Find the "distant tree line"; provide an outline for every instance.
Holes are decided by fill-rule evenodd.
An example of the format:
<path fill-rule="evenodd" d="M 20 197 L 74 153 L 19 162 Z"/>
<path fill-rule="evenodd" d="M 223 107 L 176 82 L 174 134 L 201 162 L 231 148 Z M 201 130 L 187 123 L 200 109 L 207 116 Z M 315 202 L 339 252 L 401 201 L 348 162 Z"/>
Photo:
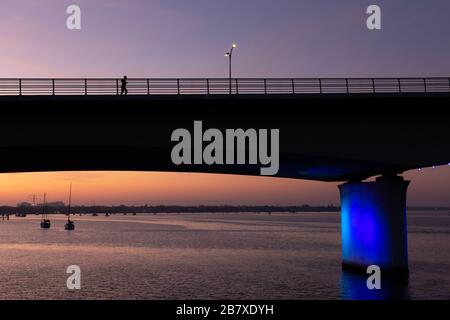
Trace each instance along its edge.
<path fill-rule="evenodd" d="M 292 213 L 297 212 L 339 212 L 341 208 L 332 205 L 324 206 L 311 206 L 307 205 L 295 206 L 232 206 L 228 205 L 220 206 L 169 206 L 171 205 L 150 206 L 146 205 L 142 206 L 129 206 L 121 205 L 119 206 L 72 206 L 70 210 L 71 214 L 87 214 L 96 213 L 100 214 L 147 213 L 151 214 L 160 213 L 231 213 L 246 212 L 250 213 L 265 212 L 288 212 Z M 34 206 L 0 206 L 0 214 L 40 214 L 44 211 L 42 205 Z M 67 214 L 69 208 L 64 205 L 57 205 L 45 206 L 45 213 L 50 214 Z"/>
<path fill-rule="evenodd" d="M 72 206 L 70 210 L 72 214 L 91 214 L 95 213 L 102 214 L 120 214 L 147 213 L 151 214 L 166 213 L 252 213 L 264 212 L 262 213 L 279 212 L 291 213 L 300 212 L 340 212 L 340 207 L 332 205 L 324 206 L 311 206 L 307 205 L 293 206 L 233 206 L 229 205 L 217 206 L 208 206 L 204 205 L 196 206 L 174 206 L 168 205 L 150 206 L 146 205 L 142 206 L 132 206 L 121 205 L 117 206 Z M 31 206 L 25 205 L 17 206 L 0 206 L 0 214 L 40 214 L 44 211 L 42 205 Z M 45 206 L 45 213 L 50 214 L 67 214 L 69 208 L 61 202 L 57 202 Z M 409 207 L 408 210 L 418 210 L 431 211 L 438 210 L 450 211 L 450 207 Z"/>

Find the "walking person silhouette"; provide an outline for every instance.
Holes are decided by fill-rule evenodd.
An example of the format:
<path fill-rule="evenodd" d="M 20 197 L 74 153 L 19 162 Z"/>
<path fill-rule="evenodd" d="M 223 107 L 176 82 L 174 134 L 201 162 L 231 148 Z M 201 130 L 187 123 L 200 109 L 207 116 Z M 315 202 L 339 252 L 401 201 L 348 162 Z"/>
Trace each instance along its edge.
<path fill-rule="evenodd" d="M 127 84 L 128 84 L 127 80 L 127 76 L 124 76 L 123 80 L 122 78 L 121 81 L 121 94 L 119 95 L 127 95 L 128 93 Z"/>

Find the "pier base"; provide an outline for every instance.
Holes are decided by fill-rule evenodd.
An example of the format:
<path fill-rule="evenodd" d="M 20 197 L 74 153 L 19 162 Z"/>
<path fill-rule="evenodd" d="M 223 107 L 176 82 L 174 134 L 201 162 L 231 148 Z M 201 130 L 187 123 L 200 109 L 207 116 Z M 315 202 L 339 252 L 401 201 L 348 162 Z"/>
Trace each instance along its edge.
<path fill-rule="evenodd" d="M 351 182 L 340 185 L 342 242 L 342 250 L 343 268 L 364 273 L 369 265 L 378 265 L 381 269 L 382 274 L 409 275 L 408 264 L 406 206 L 406 195 L 409 182 L 398 176 L 384 176 L 379 178 L 374 182 Z"/>

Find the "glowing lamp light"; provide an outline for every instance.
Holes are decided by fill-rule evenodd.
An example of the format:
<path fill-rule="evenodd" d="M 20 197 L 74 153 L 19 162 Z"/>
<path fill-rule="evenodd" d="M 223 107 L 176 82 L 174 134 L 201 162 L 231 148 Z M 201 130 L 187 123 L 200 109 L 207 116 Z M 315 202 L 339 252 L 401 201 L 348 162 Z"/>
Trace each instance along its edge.
<path fill-rule="evenodd" d="M 232 46 L 234 48 L 238 47 L 237 46 L 237 44 L 233 43 Z"/>

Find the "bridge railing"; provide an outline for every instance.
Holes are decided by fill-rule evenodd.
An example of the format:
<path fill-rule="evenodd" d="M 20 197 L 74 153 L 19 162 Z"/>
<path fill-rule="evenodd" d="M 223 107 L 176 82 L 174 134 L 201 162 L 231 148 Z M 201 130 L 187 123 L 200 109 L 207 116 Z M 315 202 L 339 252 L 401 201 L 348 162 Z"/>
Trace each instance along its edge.
<path fill-rule="evenodd" d="M 199 79 L 191 78 L 175 79 L 161 78 L 163 79 L 129 78 L 127 86 L 128 94 L 135 95 L 173 95 L 200 94 L 205 95 L 228 94 L 309 94 L 356 93 L 405 93 L 450 92 L 450 78 L 438 77 L 434 78 L 269 78 L 265 79 L 259 78 L 221 78 Z M 0 95 L 121 95 L 121 79 L 108 78 L 70 79 L 61 78 L 49 79 L 38 78 L 14 79 L 0 79 Z"/>

